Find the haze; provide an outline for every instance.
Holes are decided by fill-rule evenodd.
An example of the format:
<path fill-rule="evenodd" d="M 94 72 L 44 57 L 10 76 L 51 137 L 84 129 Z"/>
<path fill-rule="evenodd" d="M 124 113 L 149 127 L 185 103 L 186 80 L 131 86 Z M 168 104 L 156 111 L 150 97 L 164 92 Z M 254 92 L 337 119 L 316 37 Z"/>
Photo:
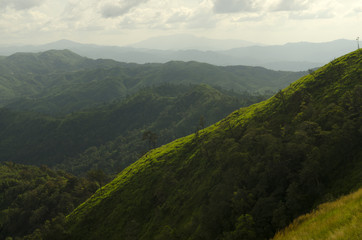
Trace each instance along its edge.
<path fill-rule="evenodd" d="M 42 44 L 63 39 L 67 39 L 78 42 L 121 46 L 133 44 L 153 37 L 180 34 L 185 34 L 216 39 L 235 39 L 253 43 L 272 44 L 283 44 L 289 42 L 298 42 L 302 41 L 317 42 L 331 41 L 337 39 L 346 39 L 355 40 L 358 36 L 362 36 L 362 0 L 255 0 L 175 0 L 171 1 L 147 0 L 68 0 L 64 1 L 52 0 L 0 0 L 0 44 L 4 45 L 23 44 Z"/>

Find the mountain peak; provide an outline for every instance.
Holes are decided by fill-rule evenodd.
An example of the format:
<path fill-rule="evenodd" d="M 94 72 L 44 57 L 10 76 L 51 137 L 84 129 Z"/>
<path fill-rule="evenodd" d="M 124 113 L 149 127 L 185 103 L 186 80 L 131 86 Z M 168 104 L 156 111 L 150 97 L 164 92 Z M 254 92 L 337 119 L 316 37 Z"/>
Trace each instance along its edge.
<path fill-rule="evenodd" d="M 43 45 L 43 48 L 46 49 L 68 49 L 72 48 L 79 47 L 83 46 L 85 44 L 80 43 L 65 39 L 63 39 Z"/>

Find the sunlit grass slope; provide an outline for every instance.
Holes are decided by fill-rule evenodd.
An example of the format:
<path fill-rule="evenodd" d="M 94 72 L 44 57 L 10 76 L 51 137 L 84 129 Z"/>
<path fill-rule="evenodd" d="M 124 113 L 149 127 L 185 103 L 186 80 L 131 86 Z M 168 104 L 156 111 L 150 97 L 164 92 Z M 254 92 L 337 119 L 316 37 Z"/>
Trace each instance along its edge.
<path fill-rule="evenodd" d="M 336 201 L 323 204 L 318 207 L 316 211 L 302 216 L 298 218 L 289 226 L 283 231 L 277 233 L 273 240 L 311 240 L 309 239 L 318 240 L 326 239 L 335 240 L 339 239 L 352 240 L 358 240 L 362 238 L 362 188 L 353 193 L 343 197 Z"/>
<path fill-rule="evenodd" d="M 276 231 L 285 227 L 295 218 L 310 211 L 324 200 L 348 193 L 361 187 L 362 137 L 362 56 L 361 51 L 356 51 L 337 59 L 308 76 L 302 78 L 268 100 L 236 111 L 223 120 L 205 129 L 151 151 L 121 173 L 110 183 L 96 193 L 67 217 L 68 225 L 64 234 L 66 239 L 206 239 L 267 239 L 274 236 Z"/>

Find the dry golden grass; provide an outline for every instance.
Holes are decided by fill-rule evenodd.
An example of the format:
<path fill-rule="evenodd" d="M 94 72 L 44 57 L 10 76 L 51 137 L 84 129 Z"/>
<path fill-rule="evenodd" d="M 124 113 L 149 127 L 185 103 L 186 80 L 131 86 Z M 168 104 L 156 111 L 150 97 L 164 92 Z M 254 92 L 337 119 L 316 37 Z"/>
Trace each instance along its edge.
<path fill-rule="evenodd" d="M 313 211 L 313 212 L 302 216 L 296 219 L 292 224 L 282 231 L 279 232 L 275 235 L 274 240 L 308 240 L 329 239 L 338 240 L 342 239 L 351 240 L 358 240 L 362 239 L 362 188 L 357 191 L 346 196 L 342 197 L 338 200 L 320 205 L 317 210 Z"/>

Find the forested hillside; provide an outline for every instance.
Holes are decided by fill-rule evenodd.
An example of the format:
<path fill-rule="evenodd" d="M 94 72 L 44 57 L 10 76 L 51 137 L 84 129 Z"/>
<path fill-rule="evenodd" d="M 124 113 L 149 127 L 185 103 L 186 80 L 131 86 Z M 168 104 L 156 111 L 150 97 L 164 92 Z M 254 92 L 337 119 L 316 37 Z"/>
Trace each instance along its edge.
<path fill-rule="evenodd" d="M 135 163 L 121 172 L 113 181 L 101 189 L 69 215 L 64 230 L 58 232 L 58 236 L 64 239 L 267 239 L 273 236 L 277 230 L 286 226 L 296 217 L 311 210 L 319 203 L 357 189 L 362 186 L 362 130 L 362 51 L 359 50 L 337 59 L 311 74 L 302 78 L 266 101 L 236 111 L 223 120 L 214 125 L 149 152 Z"/>
<path fill-rule="evenodd" d="M 241 93 L 246 91 L 263 93 L 267 91 L 277 91 L 306 74 L 305 72 L 292 72 L 274 71 L 258 67 L 237 66 L 221 67 L 195 62 L 170 62 L 163 64 L 132 64 L 122 63 L 111 60 L 94 60 L 82 57 L 67 50 L 52 50 L 47 52 L 37 53 L 18 53 L 0 60 L 0 105 L 8 108 L 22 110 L 33 110 L 39 112 L 58 115 L 96 106 L 116 100 L 123 99 L 145 87 L 156 86 L 167 83 L 177 85 L 206 84 Z"/>
<path fill-rule="evenodd" d="M 58 92 L 59 90 L 59 85 L 63 86 L 67 84 L 77 84 L 68 81 L 66 73 L 70 74 L 78 71 L 96 69 L 106 69 L 121 65 L 121 64 L 112 60 L 93 60 L 86 58 L 80 56 L 67 50 L 50 50 L 50 51 L 38 53 L 17 53 L 8 57 L 0 59 L 0 106 L 3 106 L 10 102 L 19 98 L 36 98 L 45 94 L 51 88 L 58 86 Z"/>
<path fill-rule="evenodd" d="M 92 168 L 101 169 L 109 173 L 116 173 L 133 162 L 150 149 L 194 132 L 198 129 L 209 125 L 221 119 L 236 109 L 262 100 L 261 96 L 254 96 L 246 93 L 238 94 L 222 90 L 218 90 L 206 85 L 165 85 L 153 88 L 146 88 L 124 100 L 84 111 L 71 114 L 61 117 L 54 117 L 33 112 L 18 112 L 7 109 L 0 109 L 0 161 L 12 161 L 21 163 L 53 166 L 57 164 L 61 168 L 77 174 L 85 173 Z"/>
<path fill-rule="evenodd" d="M 9 162 L 0 163 L 0 239 L 5 239 L 10 236 L 16 239 L 32 233 L 38 228 L 42 228 L 44 233 L 53 218 L 53 222 L 64 221 L 64 215 L 68 214 L 83 201 L 96 191 L 100 183 L 91 178 L 86 179 L 76 177 L 61 171 L 54 171 L 45 166 L 40 167 L 20 165 Z"/>

